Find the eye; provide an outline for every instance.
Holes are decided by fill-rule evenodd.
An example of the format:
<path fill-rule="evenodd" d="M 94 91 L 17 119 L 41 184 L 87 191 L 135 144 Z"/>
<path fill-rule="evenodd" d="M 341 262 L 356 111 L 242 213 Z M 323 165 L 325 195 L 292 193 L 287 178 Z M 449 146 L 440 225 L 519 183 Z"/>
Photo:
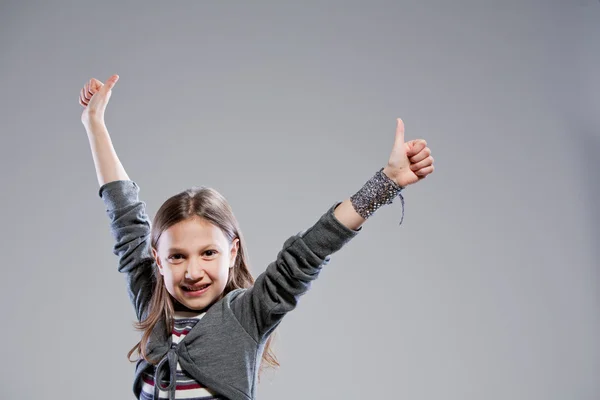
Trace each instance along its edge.
<path fill-rule="evenodd" d="M 216 255 L 217 251 L 215 250 L 207 250 L 205 253 L 205 254 L 210 252 L 215 253 L 211 255 Z M 209 253 L 209 257 L 211 256 Z"/>
<path fill-rule="evenodd" d="M 203 253 L 210 257 L 214 256 L 219 252 L 215 250 L 210 249 L 212 250 L 207 250 Z M 168 257 L 169 260 L 180 260 L 180 258 L 177 258 L 178 256 L 183 257 L 183 255 L 179 253 L 175 253 Z"/>

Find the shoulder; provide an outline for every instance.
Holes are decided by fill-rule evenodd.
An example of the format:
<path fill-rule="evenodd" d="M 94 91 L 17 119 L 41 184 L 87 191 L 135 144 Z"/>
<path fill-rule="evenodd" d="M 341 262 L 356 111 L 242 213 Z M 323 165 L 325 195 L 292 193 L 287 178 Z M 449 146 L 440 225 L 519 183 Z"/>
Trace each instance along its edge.
<path fill-rule="evenodd" d="M 220 299 L 211 306 L 208 311 L 212 313 L 221 311 L 221 313 L 226 312 L 231 309 L 231 306 L 236 300 L 241 295 L 248 289 L 245 288 L 237 288 L 239 289 L 234 289 L 227 293 Z"/>
<path fill-rule="evenodd" d="M 239 288 L 231 291 L 224 296 L 223 301 L 229 304 L 234 301 L 239 296 L 244 293 L 247 289 L 248 288 Z"/>

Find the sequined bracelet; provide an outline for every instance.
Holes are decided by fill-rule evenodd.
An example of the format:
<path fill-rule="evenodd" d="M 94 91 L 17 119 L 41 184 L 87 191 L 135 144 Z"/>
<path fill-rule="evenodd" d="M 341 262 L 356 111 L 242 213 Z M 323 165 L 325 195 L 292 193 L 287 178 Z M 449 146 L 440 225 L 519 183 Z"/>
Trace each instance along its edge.
<path fill-rule="evenodd" d="M 359 215 L 366 219 L 370 217 L 377 209 L 386 204 L 391 204 L 396 196 L 400 197 L 402 205 L 402 217 L 400 223 L 401 225 L 404 218 L 404 199 L 400 192 L 405 188 L 399 185 L 382 172 L 384 168 L 381 168 L 373 177 L 369 179 L 359 191 L 350 197 L 352 205 Z"/>

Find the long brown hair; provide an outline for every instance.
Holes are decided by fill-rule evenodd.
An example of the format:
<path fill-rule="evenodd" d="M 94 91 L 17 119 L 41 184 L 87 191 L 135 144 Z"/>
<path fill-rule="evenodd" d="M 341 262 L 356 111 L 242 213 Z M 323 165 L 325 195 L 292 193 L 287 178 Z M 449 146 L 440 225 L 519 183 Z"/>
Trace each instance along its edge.
<path fill-rule="evenodd" d="M 158 242 L 161 235 L 166 229 L 179 222 L 192 217 L 198 216 L 219 227 L 231 244 L 235 238 L 239 238 L 239 246 L 234 266 L 229 272 L 228 282 L 223 292 L 223 296 L 236 288 L 248 288 L 254 284 L 254 279 L 249 270 L 248 254 L 242 232 L 229 204 L 223 196 L 215 189 L 204 186 L 200 186 L 187 189 L 167 199 L 157 212 L 152 223 L 151 244 L 153 249 L 158 249 Z M 151 364 L 155 365 L 160 360 L 148 359 L 147 350 L 147 344 L 153 330 L 157 323 L 163 320 L 167 329 L 166 334 L 171 334 L 174 323 L 174 310 L 173 299 L 166 289 L 163 278 L 155 264 L 154 275 L 155 279 L 154 288 L 148 309 L 145 318 L 133 324 L 135 328 L 143 333 L 141 340 L 128 352 L 128 359 L 132 362 L 138 361 L 130 358 L 135 351 Z M 259 371 L 259 380 L 265 364 L 270 367 L 274 368 L 280 365 L 271 348 L 271 343 L 274 331 L 266 341 Z"/>

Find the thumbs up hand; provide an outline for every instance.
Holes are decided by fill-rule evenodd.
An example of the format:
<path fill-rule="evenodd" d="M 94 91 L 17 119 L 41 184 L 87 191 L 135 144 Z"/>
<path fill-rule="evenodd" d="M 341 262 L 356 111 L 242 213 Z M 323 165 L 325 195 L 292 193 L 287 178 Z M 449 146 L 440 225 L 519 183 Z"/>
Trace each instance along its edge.
<path fill-rule="evenodd" d="M 413 184 L 425 178 L 434 171 L 433 158 L 425 140 L 421 139 L 414 140 L 407 142 L 404 141 L 404 125 L 402 120 L 398 118 L 395 140 L 391 154 L 387 164 L 383 169 L 383 173 L 399 185 L 404 187 L 408 185 Z"/>
<path fill-rule="evenodd" d="M 87 126 L 92 120 L 104 121 L 104 115 L 106 107 L 110 99 L 112 93 L 112 89 L 115 85 L 119 78 L 119 76 L 115 74 L 108 79 L 105 84 L 94 78 L 87 82 L 81 90 L 80 95 L 79 102 L 84 108 L 81 118 L 83 124 Z"/>

